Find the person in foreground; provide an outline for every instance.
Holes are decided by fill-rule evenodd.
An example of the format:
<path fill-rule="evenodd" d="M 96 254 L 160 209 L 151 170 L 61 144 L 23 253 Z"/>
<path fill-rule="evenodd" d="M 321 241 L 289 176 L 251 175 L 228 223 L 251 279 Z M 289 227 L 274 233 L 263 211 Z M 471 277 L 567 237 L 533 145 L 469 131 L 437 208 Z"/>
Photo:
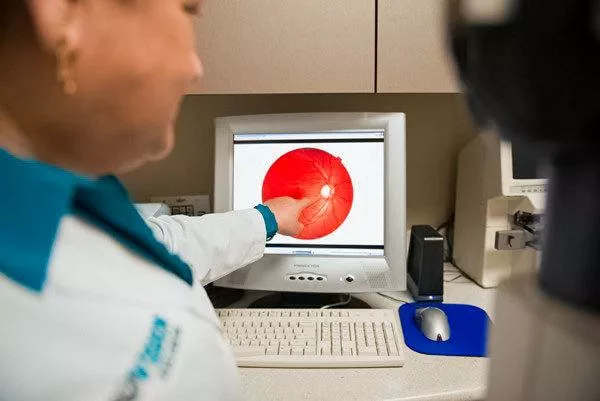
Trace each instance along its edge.
<path fill-rule="evenodd" d="M 180 100 L 189 84 L 202 75 L 202 67 L 194 50 L 193 23 L 201 3 L 195 0 L 5 0 L 0 3 L 0 292 L 0 400 L 238 400 L 242 395 L 232 352 L 221 335 L 218 320 L 202 286 L 263 256 L 266 239 L 276 232 L 292 236 L 303 229 L 297 218 L 308 201 L 280 197 L 253 209 L 200 217 L 168 216 L 142 221 L 115 175 L 169 155 L 174 143 L 174 124 Z"/>

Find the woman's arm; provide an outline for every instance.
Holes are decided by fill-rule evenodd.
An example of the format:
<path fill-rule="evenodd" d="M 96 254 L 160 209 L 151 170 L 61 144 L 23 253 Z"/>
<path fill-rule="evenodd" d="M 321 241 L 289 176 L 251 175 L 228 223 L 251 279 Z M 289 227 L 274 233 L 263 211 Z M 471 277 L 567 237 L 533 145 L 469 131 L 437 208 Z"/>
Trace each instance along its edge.
<path fill-rule="evenodd" d="M 193 270 L 195 279 L 203 285 L 214 281 L 261 258 L 264 251 L 268 233 L 271 237 L 276 231 L 283 235 L 297 235 L 304 227 L 298 220 L 302 211 L 311 201 L 307 198 L 298 200 L 288 197 L 279 197 L 265 202 L 267 213 L 254 209 L 207 215 L 200 217 L 191 217 L 182 215 L 172 216 L 162 216 L 146 220 L 157 239 L 166 245 L 171 252 L 181 257 Z M 274 232 L 267 233 L 267 227 L 274 228 Z"/>
<path fill-rule="evenodd" d="M 164 216 L 146 219 L 156 238 L 160 241 L 173 253 L 179 256 L 190 265 L 193 270 L 195 279 L 205 285 L 261 258 L 265 249 L 266 237 L 265 222 L 260 212 L 254 209 L 224 213 L 210 214 L 199 217 L 191 217 L 182 215 L 170 216 Z"/>

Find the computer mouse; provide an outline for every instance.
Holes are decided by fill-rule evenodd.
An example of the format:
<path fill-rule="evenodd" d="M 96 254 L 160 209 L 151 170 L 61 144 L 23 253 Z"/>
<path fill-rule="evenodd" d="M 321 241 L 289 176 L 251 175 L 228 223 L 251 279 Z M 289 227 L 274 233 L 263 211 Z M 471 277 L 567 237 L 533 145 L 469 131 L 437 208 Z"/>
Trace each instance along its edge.
<path fill-rule="evenodd" d="M 417 325 L 425 337 L 433 341 L 447 341 L 450 337 L 450 328 L 446 314 L 441 309 L 434 307 L 425 307 L 423 308 L 419 308 L 415 310 L 415 320 Z"/>

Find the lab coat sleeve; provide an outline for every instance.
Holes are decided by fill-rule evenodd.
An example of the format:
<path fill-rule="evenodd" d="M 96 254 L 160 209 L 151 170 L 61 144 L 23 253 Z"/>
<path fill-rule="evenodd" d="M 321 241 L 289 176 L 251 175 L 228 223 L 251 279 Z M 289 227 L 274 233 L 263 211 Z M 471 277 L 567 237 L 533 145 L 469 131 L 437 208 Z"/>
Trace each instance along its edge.
<path fill-rule="evenodd" d="M 157 239 L 163 243 L 173 253 L 177 255 L 190 265 L 193 271 L 195 281 L 205 285 L 261 258 L 264 252 L 266 240 L 266 230 L 264 220 L 259 211 L 255 209 L 250 209 L 225 213 L 209 214 L 199 217 L 192 217 L 181 215 L 153 217 L 146 220 Z"/>

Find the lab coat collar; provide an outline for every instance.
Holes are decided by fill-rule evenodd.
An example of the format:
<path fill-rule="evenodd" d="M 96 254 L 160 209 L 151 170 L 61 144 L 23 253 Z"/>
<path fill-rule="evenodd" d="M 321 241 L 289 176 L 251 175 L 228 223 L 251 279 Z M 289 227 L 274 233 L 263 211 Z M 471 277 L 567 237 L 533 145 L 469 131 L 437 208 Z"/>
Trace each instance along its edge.
<path fill-rule="evenodd" d="M 53 246 L 62 217 L 68 214 L 75 214 L 93 224 L 118 240 L 131 250 L 149 259 L 192 285 L 192 271 L 182 260 L 168 251 L 153 235 L 130 201 L 126 190 L 114 176 L 108 176 L 97 179 L 87 178 L 38 161 L 18 159 L 0 148 L 0 226 L 0 273 L 33 291 L 42 291 Z"/>

